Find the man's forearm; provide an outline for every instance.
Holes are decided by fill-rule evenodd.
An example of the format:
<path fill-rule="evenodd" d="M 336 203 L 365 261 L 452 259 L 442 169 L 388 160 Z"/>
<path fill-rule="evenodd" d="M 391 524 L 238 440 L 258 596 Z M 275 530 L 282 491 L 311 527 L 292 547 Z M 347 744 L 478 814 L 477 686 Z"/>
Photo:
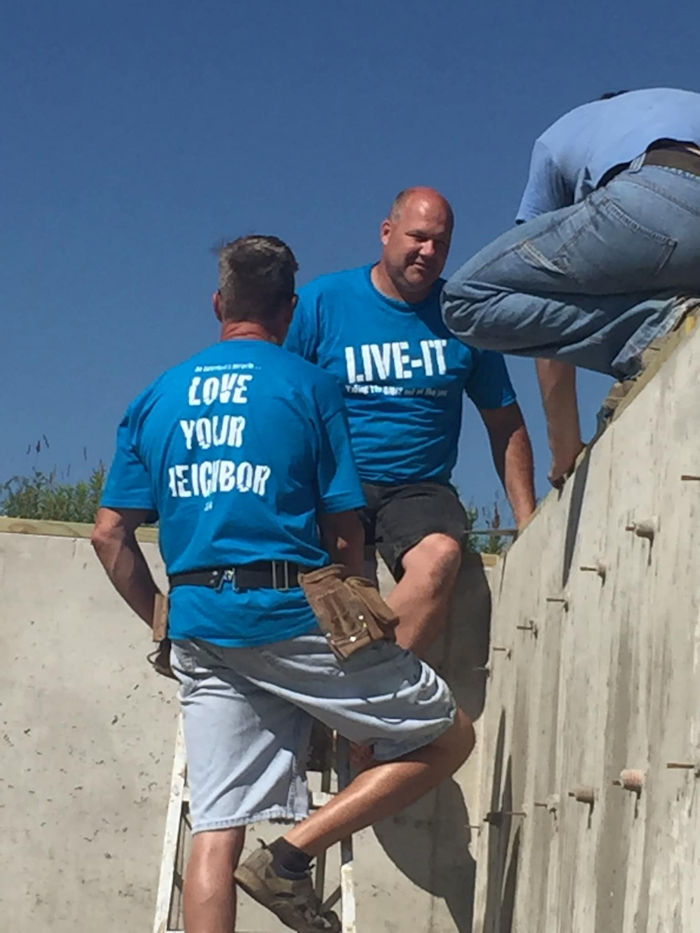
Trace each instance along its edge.
<path fill-rule="evenodd" d="M 332 562 L 343 564 L 351 575 L 364 575 L 364 530 L 359 518 L 355 512 L 340 513 L 323 515 L 320 520 L 324 545 L 328 551 Z"/>
<path fill-rule="evenodd" d="M 93 537 L 93 545 L 98 557 L 114 587 L 134 612 L 142 618 L 148 625 L 152 626 L 155 595 L 159 592 L 143 554 L 133 534 L 127 533 L 120 535 L 100 535 L 97 530 Z"/>
<path fill-rule="evenodd" d="M 510 435 L 504 452 L 502 481 L 518 527 L 522 527 L 534 511 L 536 504 L 534 484 L 534 470 L 532 449 L 526 427 L 522 425 Z"/>
<path fill-rule="evenodd" d="M 534 485 L 534 473 L 532 448 L 522 413 L 516 402 L 500 409 L 490 410 L 482 410 L 481 414 L 488 431 L 495 468 L 502 482 L 511 506 L 518 527 L 522 527 L 534 510 L 536 503 Z"/>
<path fill-rule="evenodd" d="M 576 371 L 574 365 L 556 360 L 538 359 L 536 365 L 541 394 L 546 417 L 549 444 L 553 459 L 550 479 L 555 480 L 569 472 L 583 447 L 581 436 L 576 391 Z"/>

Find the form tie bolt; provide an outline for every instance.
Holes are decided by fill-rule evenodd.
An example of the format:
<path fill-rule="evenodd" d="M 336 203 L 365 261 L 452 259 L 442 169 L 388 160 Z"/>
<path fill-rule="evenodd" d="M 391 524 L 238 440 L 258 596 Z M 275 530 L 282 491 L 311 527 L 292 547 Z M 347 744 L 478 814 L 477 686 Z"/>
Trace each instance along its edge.
<path fill-rule="evenodd" d="M 637 536 L 653 541 L 655 535 L 659 529 L 659 523 L 656 517 L 642 520 L 638 522 L 631 523 L 625 526 L 625 530 L 632 532 Z"/>
<path fill-rule="evenodd" d="M 642 790 L 645 775 L 644 771 L 637 769 L 625 769 L 620 772 L 619 779 L 612 781 L 613 785 L 622 787 L 627 790 L 635 793 L 639 796 Z"/>
<path fill-rule="evenodd" d="M 555 794 L 551 794 L 543 801 L 538 801 L 534 803 L 534 807 L 538 808 L 547 809 L 548 812 L 553 813 L 557 811 L 559 804 L 559 796 Z"/>
<path fill-rule="evenodd" d="M 527 815 L 525 811 L 519 811 L 504 810 L 500 811 L 492 811 L 486 814 L 484 821 L 493 826 L 499 827 L 503 824 L 504 817 L 508 816 L 513 817 L 526 817 Z"/>
<path fill-rule="evenodd" d="M 548 596 L 545 601 L 549 603 L 561 604 L 563 609 L 567 611 L 569 607 L 568 599 L 565 597 Z"/>
<path fill-rule="evenodd" d="M 526 623 L 515 626 L 517 630 L 523 631 L 527 631 L 531 632 L 535 636 L 537 636 L 537 626 L 534 620 L 530 620 Z"/>
<path fill-rule="evenodd" d="M 604 583 L 607 573 L 607 565 L 601 561 L 597 561 L 594 565 L 582 565 L 579 569 L 584 572 L 595 572 Z"/>
<path fill-rule="evenodd" d="M 666 766 L 669 769 L 675 769 L 694 770 L 696 777 L 700 777 L 700 764 L 692 762 L 668 762 Z"/>
<path fill-rule="evenodd" d="M 682 474 L 680 478 L 683 481 L 700 481 L 700 475 Z"/>
<path fill-rule="evenodd" d="M 595 789 L 589 786 L 578 786 L 569 791 L 568 795 L 578 801 L 592 806 L 595 802 Z"/>
<path fill-rule="evenodd" d="M 492 651 L 495 652 L 504 653 L 505 658 L 508 659 L 511 657 L 511 649 L 504 646 L 492 646 Z"/>

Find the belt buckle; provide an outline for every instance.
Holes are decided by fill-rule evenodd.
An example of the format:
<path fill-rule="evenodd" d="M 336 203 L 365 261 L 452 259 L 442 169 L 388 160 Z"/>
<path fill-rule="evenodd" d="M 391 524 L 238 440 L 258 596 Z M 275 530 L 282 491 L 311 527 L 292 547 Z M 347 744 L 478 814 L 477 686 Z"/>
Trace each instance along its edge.
<path fill-rule="evenodd" d="M 237 576 L 235 567 L 224 569 L 222 572 L 216 588 L 219 593 L 223 589 L 224 583 L 229 582 L 234 590 L 238 590 L 237 583 Z"/>
<path fill-rule="evenodd" d="M 289 565 L 287 561 L 278 562 L 283 565 L 284 569 L 283 579 L 284 579 L 283 585 L 278 585 L 277 578 L 277 561 L 273 560 L 271 562 L 272 583 L 272 587 L 280 591 L 286 591 L 290 589 L 289 580 Z"/>

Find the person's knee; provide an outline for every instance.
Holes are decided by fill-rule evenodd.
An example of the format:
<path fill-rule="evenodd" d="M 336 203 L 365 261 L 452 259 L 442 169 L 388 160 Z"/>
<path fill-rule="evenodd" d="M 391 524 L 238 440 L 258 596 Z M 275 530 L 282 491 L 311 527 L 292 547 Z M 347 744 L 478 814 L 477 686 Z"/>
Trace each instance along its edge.
<path fill-rule="evenodd" d="M 226 829 L 202 831 L 195 834 L 192 843 L 192 859 L 201 862 L 222 864 L 226 862 L 231 864 L 232 870 L 236 867 L 242 851 L 245 839 L 245 827 L 234 827 Z"/>
<path fill-rule="evenodd" d="M 402 562 L 404 573 L 409 574 L 416 572 L 427 574 L 434 578 L 437 584 L 441 586 L 452 583 L 456 577 L 462 560 L 462 548 L 459 542 L 447 535 L 440 533 L 436 533 L 428 535 L 403 555 Z"/>
<path fill-rule="evenodd" d="M 449 774 L 454 773 L 467 759 L 475 747 L 476 738 L 472 720 L 462 709 L 457 708 L 453 725 L 433 743 L 435 747 L 440 749 L 449 759 Z"/>

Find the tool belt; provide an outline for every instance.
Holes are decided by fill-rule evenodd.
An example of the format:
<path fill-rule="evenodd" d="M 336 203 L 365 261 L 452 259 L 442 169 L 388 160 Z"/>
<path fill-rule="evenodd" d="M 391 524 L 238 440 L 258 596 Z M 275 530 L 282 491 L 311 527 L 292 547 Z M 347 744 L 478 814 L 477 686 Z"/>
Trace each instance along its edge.
<path fill-rule="evenodd" d="M 283 591 L 300 585 L 299 578 L 304 569 L 297 564 L 284 561 L 260 561 L 249 564 L 229 567 L 210 568 L 174 574 L 169 577 L 170 590 L 182 585 L 203 586 L 220 590 L 226 582 L 230 582 L 236 590 L 245 589 L 271 588 Z"/>
<path fill-rule="evenodd" d="M 360 576 L 346 576 L 346 569 L 337 563 L 299 575 L 299 582 L 326 638 L 331 649 L 340 660 L 346 660 L 356 651 L 374 641 L 383 640 L 395 641 L 395 629 L 399 619 L 383 599 L 371 581 Z"/>

